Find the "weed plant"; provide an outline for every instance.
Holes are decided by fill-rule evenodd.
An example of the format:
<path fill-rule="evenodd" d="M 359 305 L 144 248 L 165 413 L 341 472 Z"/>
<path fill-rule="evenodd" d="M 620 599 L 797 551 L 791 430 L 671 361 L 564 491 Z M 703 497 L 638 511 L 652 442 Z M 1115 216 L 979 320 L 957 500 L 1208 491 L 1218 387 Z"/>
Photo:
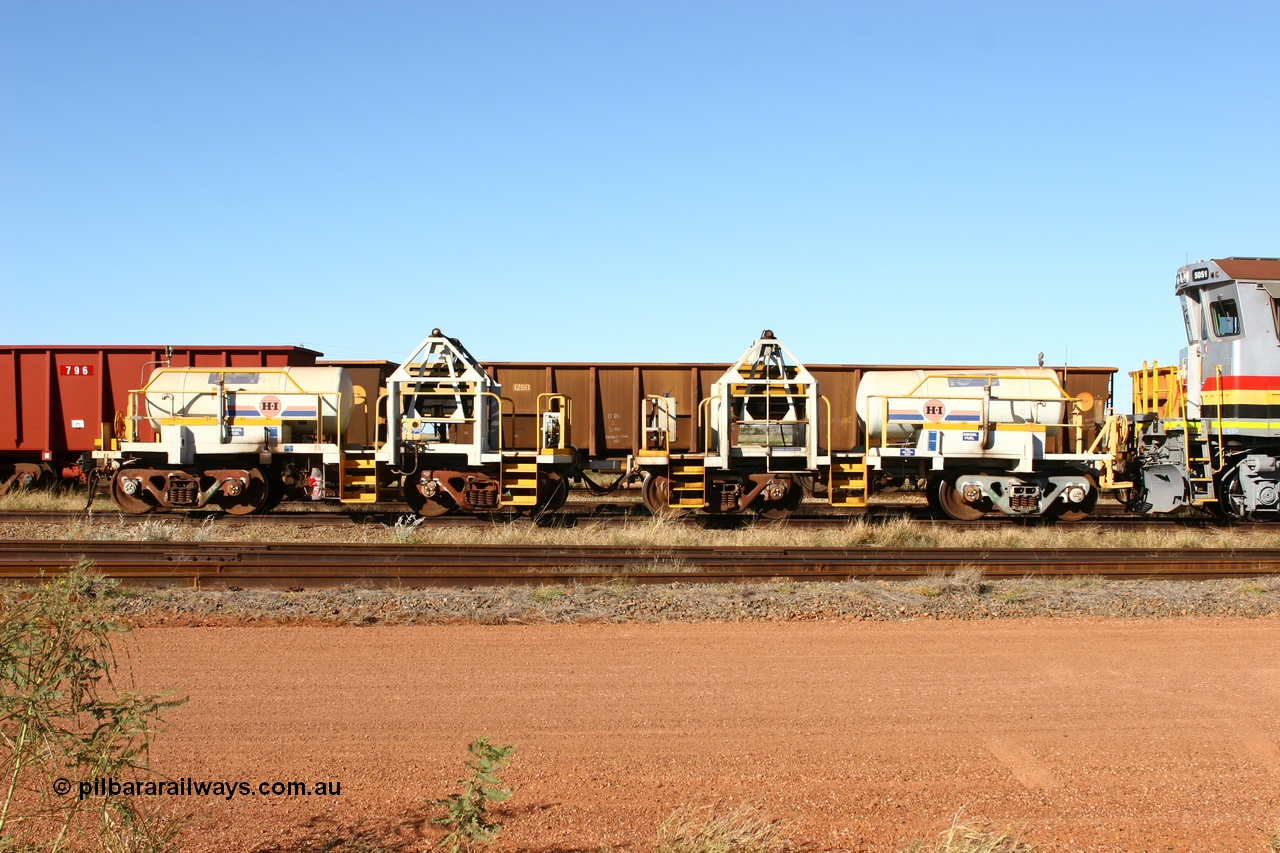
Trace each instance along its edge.
<path fill-rule="evenodd" d="M 469 779 L 459 780 L 460 790 L 442 799 L 433 801 L 430 805 L 443 808 L 446 814 L 429 821 L 433 825 L 445 828 L 446 832 L 435 845 L 452 853 L 470 852 L 479 844 L 490 844 L 502 827 L 501 823 L 490 820 L 487 811 L 490 804 L 505 802 L 511 795 L 511 789 L 501 787 L 497 773 L 507 765 L 515 749 L 515 745 L 499 746 L 490 744 L 487 737 L 481 736 L 467 747 L 473 758 L 465 764 L 473 771 Z"/>
<path fill-rule="evenodd" d="M 142 802 L 124 794 L 79 798 L 78 783 L 94 779 L 143 782 L 151 779 L 147 755 L 162 712 L 184 702 L 165 695 L 126 690 L 129 674 L 117 656 L 118 638 L 129 630 L 112 619 L 117 586 L 92 574 L 83 563 L 59 577 L 32 585 L 0 587 L 0 739 L 5 746 L 0 752 L 0 850 L 49 851 L 88 849 L 150 853 L 171 849 L 181 822 L 146 809 Z"/>

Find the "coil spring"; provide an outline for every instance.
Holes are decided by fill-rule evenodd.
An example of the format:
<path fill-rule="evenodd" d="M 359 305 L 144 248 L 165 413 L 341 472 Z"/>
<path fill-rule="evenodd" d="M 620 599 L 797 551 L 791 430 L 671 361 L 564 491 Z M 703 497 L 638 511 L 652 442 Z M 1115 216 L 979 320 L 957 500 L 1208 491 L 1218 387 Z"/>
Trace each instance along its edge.
<path fill-rule="evenodd" d="M 466 488 L 465 495 L 468 503 L 473 507 L 477 509 L 490 509 L 497 508 L 498 504 L 498 494 L 495 488 L 477 486 Z"/>
<path fill-rule="evenodd" d="M 169 503 L 176 506 L 187 505 L 195 505 L 197 498 L 198 490 L 196 482 L 188 480 L 170 480 L 166 490 L 166 498 Z"/>
<path fill-rule="evenodd" d="M 1009 496 L 1009 505 L 1012 510 L 1030 510 L 1039 507 L 1040 489 L 1034 486 L 1013 486 Z"/>

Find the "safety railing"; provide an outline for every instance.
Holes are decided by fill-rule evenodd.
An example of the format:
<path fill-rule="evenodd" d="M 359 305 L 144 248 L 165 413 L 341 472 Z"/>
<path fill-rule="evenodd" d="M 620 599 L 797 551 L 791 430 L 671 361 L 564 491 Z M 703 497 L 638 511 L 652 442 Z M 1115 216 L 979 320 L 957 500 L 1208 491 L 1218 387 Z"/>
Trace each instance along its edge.
<path fill-rule="evenodd" d="M 536 421 L 539 426 L 539 452 L 544 453 L 550 450 L 565 450 L 567 437 L 571 424 L 571 403 L 566 395 L 555 393 L 539 393 L 536 402 Z"/>
<path fill-rule="evenodd" d="M 474 392 L 464 396 L 477 398 L 471 415 L 464 414 L 463 406 L 459 404 L 447 415 L 434 416 L 420 413 L 408 415 L 405 402 L 414 398 L 435 397 L 458 400 L 461 395 L 451 389 L 429 390 L 416 389 L 399 391 L 401 419 L 416 421 L 423 425 L 431 425 L 433 433 L 437 435 L 443 434 L 434 427 L 452 427 L 471 426 L 473 430 L 472 438 L 463 442 L 445 441 L 438 441 L 445 444 L 464 443 L 470 444 L 475 438 L 474 431 L 480 423 L 481 416 L 476 414 L 475 410 L 483 411 L 485 407 L 479 405 L 481 397 L 491 399 L 497 406 L 497 449 L 505 448 L 502 419 L 505 415 L 502 397 L 490 391 Z M 402 427 L 396 426 L 399 431 L 398 440 L 402 435 Z M 482 415 L 487 421 L 487 413 Z M 429 443 L 427 439 L 422 440 Z"/>
<path fill-rule="evenodd" d="M 1158 362 L 1148 363 L 1144 361 L 1141 369 L 1130 373 L 1134 415 L 1153 414 L 1162 419 L 1176 420 L 1186 418 L 1186 399 L 1185 378 L 1177 366 L 1161 367 Z"/>
<path fill-rule="evenodd" d="M 802 449 L 808 447 L 811 419 L 801 418 L 771 417 L 770 403 L 780 399 L 799 399 L 808 402 L 808 394 L 795 392 L 783 393 L 766 393 L 734 394 L 729 398 L 729 403 L 759 399 L 765 400 L 765 413 L 763 418 L 753 418 L 749 420 L 729 420 L 728 425 L 731 431 L 736 424 L 739 436 L 733 446 L 746 447 Z M 712 446 L 712 432 L 715 426 L 708 415 L 710 403 L 723 397 L 705 397 L 698 405 L 698 420 L 703 432 L 704 446 L 709 453 Z M 743 440 L 750 437 L 762 438 L 757 443 Z M 779 437 L 777 442 L 771 441 L 775 433 Z M 743 436 L 744 427 L 748 434 Z"/>
<path fill-rule="evenodd" d="M 1217 460 L 1212 472 L 1218 474 L 1225 468 L 1223 416 L 1223 410 L 1222 365 L 1218 363 L 1215 367 L 1215 390 L 1217 398 L 1215 425 L 1216 429 Z M 1190 446 L 1191 426 L 1186 416 L 1184 407 L 1183 421 L 1184 425 L 1184 434 L 1187 438 Z M 1204 441 L 1201 435 L 1199 440 Z M 1208 461 L 1213 462 L 1210 456 Z"/>

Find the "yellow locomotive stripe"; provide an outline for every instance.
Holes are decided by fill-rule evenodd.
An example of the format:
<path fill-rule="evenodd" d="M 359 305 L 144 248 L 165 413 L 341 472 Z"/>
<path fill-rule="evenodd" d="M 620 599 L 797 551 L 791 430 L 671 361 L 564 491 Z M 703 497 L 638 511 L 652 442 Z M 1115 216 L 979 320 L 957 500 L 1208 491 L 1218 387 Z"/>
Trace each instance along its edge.
<path fill-rule="evenodd" d="M 1202 403 L 1214 405 L 1269 405 L 1274 400 L 1280 400 L 1280 392 L 1264 390 L 1228 390 L 1220 392 L 1202 392 Z"/>
<path fill-rule="evenodd" d="M 1211 419 L 1206 422 L 1205 434 L 1210 436 L 1214 434 L 1221 428 L 1222 430 L 1235 429 L 1270 430 L 1272 426 L 1270 421 L 1258 421 L 1224 420 L 1220 422 L 1215 419 Z"/>

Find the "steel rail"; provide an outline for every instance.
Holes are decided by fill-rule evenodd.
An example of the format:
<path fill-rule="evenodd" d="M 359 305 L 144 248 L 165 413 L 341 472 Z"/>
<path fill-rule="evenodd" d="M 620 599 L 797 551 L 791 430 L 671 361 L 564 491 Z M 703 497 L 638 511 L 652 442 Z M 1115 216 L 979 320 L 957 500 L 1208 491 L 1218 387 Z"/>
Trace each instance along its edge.
<path fill-rule="evenodd" d="M 386 586 L 472 585 L 505 583 L 600 582 L 621 577 L 639 583 L 752 581 L 784 578 L 800 580 L 895 579 L 978 568 L 988 578 L 1093 575 L 1117 579 L 1202 579 L 1280 575 L 1280 549 L 1164 549 L 896 548 L 736 547 L 693 546 L 642 548 L 630 546 L 448 546 L 288 543 L 227 543 L 80 541 L 0 541 L 0 579 L 32 579 L 44 573 L 55 574 L 82 560 L 90 560 L 101 573 L 133 583 L 183 584 L 198 587 L 331 587 L 362 582 Z"/>

